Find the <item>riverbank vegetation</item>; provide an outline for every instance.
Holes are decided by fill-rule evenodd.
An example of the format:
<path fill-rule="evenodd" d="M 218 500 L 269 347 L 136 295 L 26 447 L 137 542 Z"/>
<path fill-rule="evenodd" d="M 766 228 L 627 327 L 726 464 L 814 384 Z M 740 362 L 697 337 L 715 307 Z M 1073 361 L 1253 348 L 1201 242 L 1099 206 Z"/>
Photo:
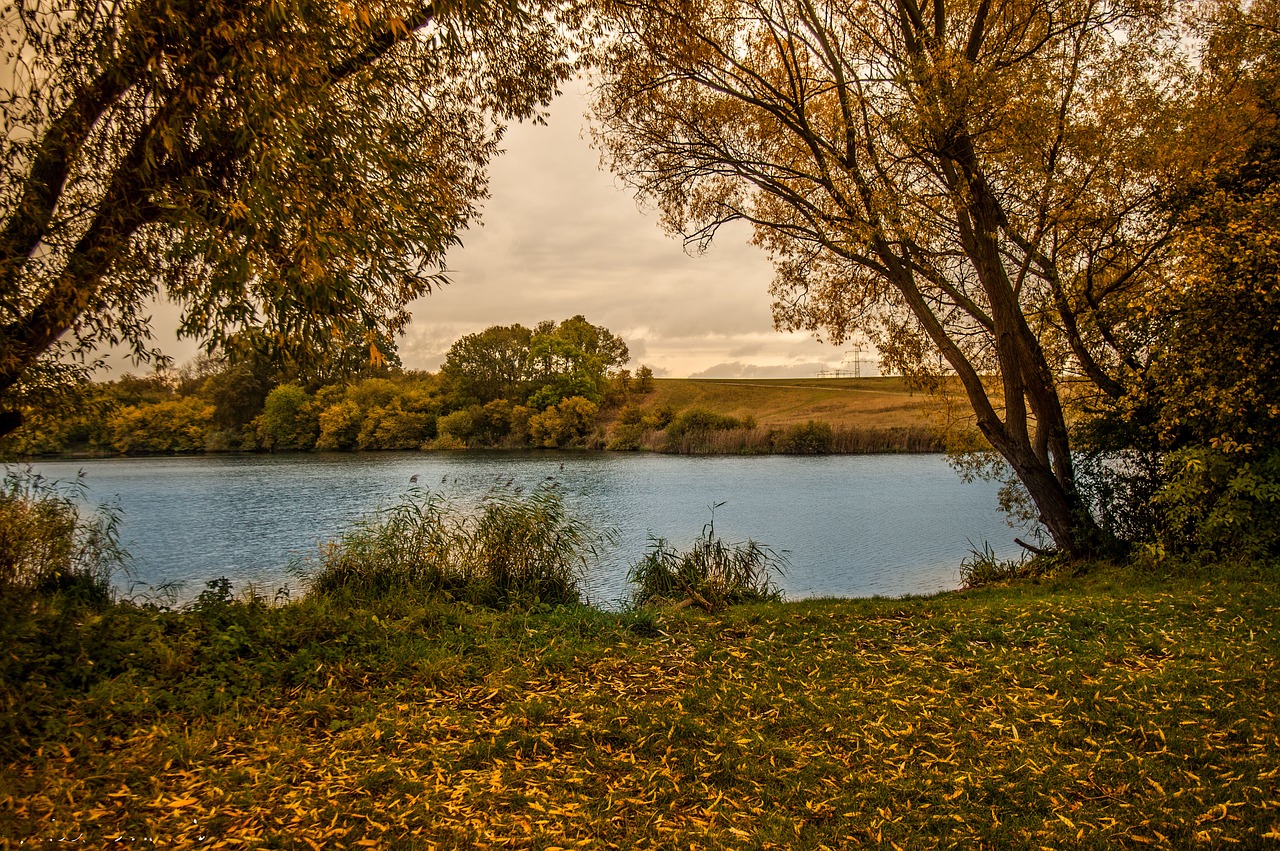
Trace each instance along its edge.
<path fill-rule="evenodd" d="M 336 600 L 321 594 L 279 604 L 214 585 L 188 609 L 173 612 L 140 603 L 88 603 L 57 593 L 44 597 L 4 636 L 0 834 L 10 841 L 305 848 L 320 845 L 462 848 L 512 845 L 616 847 L 811 848 L 848 846 L 1263 847 L 1280 833 L 1280 715 L 1280 600 L 1275 569 L 1237 568 L 1174 576 L 1097 566 L 1085 576 L 1065 576 L 920 599 L 747 604 L 708 615 L 697 607 L 612 613 L 578 606 L 488 608 L 409 591 Z"/>
<path fill-rule="evenodd" d="M 203 357 L 179 370 L 79 384 L 55 407 L 25 409 L 23 426 L 4 439 L 1 449 L 12 455 L 132 455 L 243 452 L 584 448 L 693 454 L 840 453 L 941 451 L 944 441 L 930 424 L 924 398 L 901 379 L 750 381 L 656 379 L 646 366 L 630 372 L 625 341 L 578 316 L 559 322 L 494 327 L 461 338 L 451 348 L 441 369 L 435 374 L 401 369 L 393 345 L 384 340 L 381 364 L 373 367 L 364 353 L 349 351 L 319 370 L 286 369 L 256 357 L 234 363 Z"/>

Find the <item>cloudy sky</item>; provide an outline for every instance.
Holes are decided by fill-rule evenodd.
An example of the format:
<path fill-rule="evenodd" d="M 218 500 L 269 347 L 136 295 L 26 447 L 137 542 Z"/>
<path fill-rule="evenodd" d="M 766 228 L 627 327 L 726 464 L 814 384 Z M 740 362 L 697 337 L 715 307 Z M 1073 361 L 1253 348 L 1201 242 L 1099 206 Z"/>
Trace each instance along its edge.
<path fill-rule="evenodd" d="M 631 193 L 600 167 L 584 131 L 585 83 L 572 83 L 552 107 L 547 126 L 515 125 L 504 139 L 505 154 L 491 165 L 491 198 L 486 202 L 482 226 L 463 234 L 464 245 L 447 258 L 453 284 L 413 304 L 413 321 L 399 348 L 406 367 L 436 369 L 453 340 L 491 325 L 561 320 L 578 313 L 620 335 L 630 346 L 633 367 L 647 363 L 659 376 L 810 376 L 825 366 L 839 367 L 846 351 L 816 342 L 809 334 L 783 334 L 773 330 L 768 292 L 771 270 L 764 253 L 748 244 L 748 228 L 724 230 L 706 255 L 689 256 L 680 242 L 658 228 L 656 212 L 639 209 Z"/>
<path fill-rule="evenodd" d="M 485 203 L 482 224 L 463 234 L 463 245 L 448 255 L 451 284 L 412 304 L 413 321 L 400 342 L 400 357 L 407 368 L 436 370 L 451 344 L 461 336 L 494 325 L 519 323 L 529 326 L 547 318 L 558 321 L 579 314 L 621 336 L 629 345 L 633 369 L 644 363 L 662 377 L 812 377 L 819 369 L 847 366 L 848 349 L 821 344 L 807 333 L 780 333 L 773 329 L 768 288 L 772 275 L 765 253 L 750 245 L 748 227 L 723 228 L 714 245 L 701 257 L 687 254 L 680 240 L 660 230 L 653 210 L 642 210 L 620 181 L 602 169 L 585 131 L 586 83 L 574 82 L 552 105 L 547 125 L 515 124 L 504 138 L 505 153 L 490 164 L 491 196 Z M 154 313 L 158 344 L 180 364 L 195 356 L 195 341 L 172 339 L 177 307 L 159 302 Z M 121 352 L 113 351 L 106 372 L 137 370 Z M 863 375 L 874 372 L 864 354 Z"/>

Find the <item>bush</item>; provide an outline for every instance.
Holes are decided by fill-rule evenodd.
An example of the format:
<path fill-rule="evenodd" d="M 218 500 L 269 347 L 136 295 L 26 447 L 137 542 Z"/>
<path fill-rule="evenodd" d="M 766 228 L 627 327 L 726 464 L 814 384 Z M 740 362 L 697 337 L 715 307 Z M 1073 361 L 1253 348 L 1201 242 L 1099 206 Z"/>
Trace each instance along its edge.
<path fill-rule="evenodd" d="M 827 423 L 811 420 L 802 424 L 793 424 L 774 437 L 775 451 L 786 454 L 825 454 L 831 452 L 834 438 L 833 428 Z"/>
<path fill-rule="evenodd" d="M 351 400 L 343 400 L 325 407 L 321 412 L 318 419 L 319 431 L 316 448 L 323 451 L 337 451 L 354 449 L 357 443 L 364 417 L 364 413 L 357 403 Z"/>
<path fill-rule="evenodd" d="M 400 398 L 395 398 L 385 407 L 375 407 L 368 412 L 357 438 L 359 448 L 377 450 L 414 449 L 436 436 L 438 418 L 432 413 L 403 409 Z"/>
<path fill-rule="evenodd" d="M 470 410 L 465 409 L 452 412 L 439 418 L 436 425 L 439 437 L 448 437 L 464 443 L 472 434 L 475 428 L 474 417 Z"/>
<path fill-rule="evenodd" d="M 8 469 L 0 486 L 0 606 L 6 619 L 26 610 L 35 596 L 58 594 L 84 602 L 101 603 L 110 600 L 110 579 L 113 573 L 124 568 L 128 557 L 118 541 L 118 511 L 110 506 L 100 506 L 96 516 L 84 517 L 73 496 L 83 496 L 84 486 L 80 480 L 65 488 L 34 473 L 29 468 Z"/>
<path fill-rule="evenodd" d="M 782 576 L 788 563 L 785 555 L 753 540 L 735 544 L 726 543 L 714 533 L 714 508 L 712 520 L 703 527 L 701 535 L 688 551 L 681 552 L 662 538 L 652 538 L 649 550 L 629 571 L 628 578 L 635 586 L 633 601 L 638 606 L 695 603 L 709 610 L 728 605 L 782 600 L 782 594 L 774 580 L 774 575 Z"/>
<path fill-rule="evenodd" d="M 1280 449 L 1264 453 L 1228 453 L 1219 449 L 1196 447 L 1171 453 L 1166 460 L 1168 479 L 1153 501 L 1163 517 L 1157 548 L 1171 555 L 1219 558 L 1230 557 L 1252 559 L 1280 556 Z"/>
<path fill-rule="evenodd" d="M 425 451 L 455 451 L 466 450 L 468 447 L 466 442 L 449 434 L 442 434 L 433 440 L 423 443 L 420 448 Z"/>
<path fill-rule="evenodd" d="M 122 408 L 109 419 L 113 448 L 124 454 L 177 453 L 204 451 L 206 443 L 206 432 L 212 427 L 214 408 L 195 397 Z"/>
<path fill-rule="evenodd" d="M 537 445 L 549 448 L 565 448 L 581 442 L 594 428 L 599 409 L 595 403 L 581 396 L 575 396 L 565 399 L 530 418 L 528 422 L 531 441 Z"/>
<path fill-rule="evenodd" d="M 719 414 L 704 408 L 695 407 L 682 410 L 672 418 L 666 428 L 668 441 L 677 441 L 688 433 L 701 431 L 727 430 L 745 427 L 744 422 L 731 416 Z"/>
<path fill-rule="evenodd" d="M 472 513 L 465 512 L 437 492 L 413 490 L 401 504 L 362 523 L 322 549 L 316 565 L 302 564 L 298 568 L 308 583 L 308 594 L 319 596 L 350 596 L 365 599 L 403 593 L 441 593 L 479 605 L 503 606 L 524 602 L 558 604 L 578 602 L 582 575 L 597 555 L 597 540 L 586 523 L 568 514 L 556 484 L 545 482 L 527 494 L 508 483 L 489 490 Z"/>

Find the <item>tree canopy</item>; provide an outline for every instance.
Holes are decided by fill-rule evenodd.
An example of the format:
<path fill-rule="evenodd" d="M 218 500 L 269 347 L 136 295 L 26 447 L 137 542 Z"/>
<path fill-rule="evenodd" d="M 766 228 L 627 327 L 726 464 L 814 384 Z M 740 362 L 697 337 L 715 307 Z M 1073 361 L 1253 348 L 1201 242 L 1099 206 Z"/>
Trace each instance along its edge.
<path fill-rule="evenodd" d="M 889 364 L 910 374 L 955 373 L 982 433 L 1025 486 L 1057 548 L 1073 556 L 1096 550 L 1102 539 L 1078 487 L 1064 402 L 1066 384 L 1082 381 L 1115 400 L 1149 364 L 1152 323 L 1135 308 L 1166 281 L 1178 216 L 1169 212 L 1168 197 L 1209 157 L 1210 112 L 1199 107 L 1178 4 L 964 0 L 711 0 L 619 0 L 607 4 L 615 27 L 602 55 L 602 78 L 593 108 L 603 127 L 598 137 L 615 170 L 661 210 L 666 226 L 704 247 L 726 221 L 748 221 L 775 263 L 775 319 L 780 326 L 816 330 L 838 341 L 859 329 L 874 339 Z"/>
<path fill-rule="evenodd" d="M 607 380 L 629 361 L 630 356 L 625 341 L 602 326 L 593 325 L 580 314 L 560 322 L 545 321 L 530 329 L 522 325 L 496 326 L 460 338 L 449 350 L 441 371 L 460 395 L 471 397 L 481 403 L 504 399 L 531 403 L 535 408 L 544 409 L 572 396 L 583 396 L 598 404 L 602 400 Z"/>
<path fill-rule="evenodd" d="M 96 345 L 123 344 L 139 357 L 148 357 L 150 300 L 166 296 L 183 306 L 180 334 L 200 339 L 212 350 L 249 331 L 297 362 L 330 345 L 363 340 L 367 350 L 407 323 L 405 304 L 441 282 L 444 254 L 486 193 L 485 165 L 497 151 L 504 121 L 534 117 L 571 71 L 572 36 L 553 0 L 514 0 L 496 4 L 384 0 L 378 2 L 231 0 L 189 3 L 172 0 L 18 0 L 3 7 L 6 72 L 0 80 L 0 110 L 5 126 L 0 155 L 0 403 L 10 400 L 38 363 L 91 355 Z"/>

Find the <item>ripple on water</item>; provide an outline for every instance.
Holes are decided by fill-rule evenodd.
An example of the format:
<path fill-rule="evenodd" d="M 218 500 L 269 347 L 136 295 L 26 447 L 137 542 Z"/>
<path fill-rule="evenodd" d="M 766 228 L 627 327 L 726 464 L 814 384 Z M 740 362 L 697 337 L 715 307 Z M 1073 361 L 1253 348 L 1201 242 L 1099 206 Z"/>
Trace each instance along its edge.
<path fill-rule="evenodd" d="M 995 484 L 963 482 L 940 455 L 711 457 L 707 458 L 611 453 L 412 453 L 222 456 L 41 462 L 35 466 L 45 476 L 67 480 L 84 470 L 92 502 L 117 498 L 123 511 L 122 538 L 134 556 L 133 588 L 179 582 L 185 597 L 195 596 L 206 580 L 220 576 L 270 589 L 298 583 L 285 569 L 292 558 L 306 554 L 375 508 L 391 505 L 411 488 L 410 476 L 418 475 L 418 486 L 475 500 L 498 480 L 510 479 L 528 488 L 551 476 L 562 484 L 571 507 L 599 529 L 615 529 L 619 540 L 587 579 L 586 593 L 593 602 L 612 605 L 626 595 L 626 568 L 644 552 L 650 535 L 665 537 L 683 547 L 711 520 L 711 504 L 724 502 L 714 513 L 717 533 L 731 541 L 752 538 L 789 553 L 791 568 L 780 584 L 790 597 L 899 595 L 936 592 L 958 586 L 958 565 L 973 545 L 989 541 L 1000 556 L 1014 555 L 1013 534 L 998 511 Z"/>

